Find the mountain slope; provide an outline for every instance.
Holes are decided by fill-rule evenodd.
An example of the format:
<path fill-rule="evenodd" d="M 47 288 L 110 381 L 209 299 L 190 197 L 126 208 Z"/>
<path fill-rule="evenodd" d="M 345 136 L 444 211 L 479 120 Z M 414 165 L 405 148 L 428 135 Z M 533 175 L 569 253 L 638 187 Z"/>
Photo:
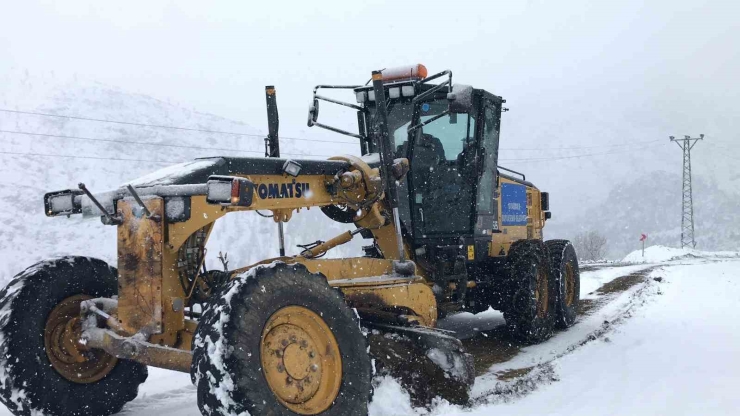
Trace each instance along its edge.
<path fill-rule="evenodd" d="M 53 254 L 87 254 L 115 262 L 115 229 L 90 221 L 45 218 L 40 203 L 45 192 L 73 187 L 82 182 L 95 191 L 109 189 L 174 163 L 206 156 L 263 156 L 263 132 L 243 123 L 192 110 L 184 106 L 82 80 L 65 80 L 24 73 L 0 76 L 0 107 L 6 109 L 197 129 L 208 132 L 0 112 L 0 220 L 0 284 L 26 266 Z M 589 137 L 620 138 L 641 141 L 660 136 L 660 128 L 643 121 L 632 123 L 605 114 L 577 113 L 567 120 L 555 120 L 540 108 L 526 108 L 505 117 L 502 133 L 502 166 L 523 170 L 538 187 L 550 193 L 554 217 L 545 228 L 547 238 L 572 238 L 578 231 L 596 229 L 609 237 L 612 257 L 620 257 L 637 247 L 639 233 L 649 233 L 651 244 L 677 245 L 680 232 L 680 177 L 650 170 L 673 170 L 680 161 L 678 149 L 664 149 L 661 141 L 610 148 L 595 147 Z M 710 142 L 710 136 L 695 153 L 695 174 L 706 176 L 707 180 L 696 179 L 695 194 L 698 249 L 737 250 L 737 212 L 740 171 L 731 162 L 739 149 Z M 276 224 L 253 213 L 237 213 L 218 222 L 209 246 L 208 265 L 218 268 L 217 252 L 228 251 L 232 266 L 246 264 L 277 254 Z M 286 225 L 289 254 L 297 244 L 331 237 L 351 227 L 332 222 L 315 209 L 299 213 Z M 326 142 L 282 138 L 282 153 L 289 157 L 322 157 L 358 149 Z M 359 238 L 331 255 L 358 254 L 362 242 Z M 327 133 L 326 140 L 340 140 L 340 136 Z M 21 133 L 36 133 L 68 137 L 35 136 Z M 576 158 L 579 154 L 600 154 L 594 157 Z M 543 152 L 531 152 L 541 148 L 550 149 Z"/>
<path fill-rule="evenodd" d="M 605 201 L 593 208 L 588 209 L 580 215 L 580 219 L 548 224 L 545 229 L 547 238 L 557 235 L 572 238 L 578 232 L 595 230 L 608 238 L 608 255 L 613 258 L 619 258 L 640 247 L 639 237 L 642 232 L 649 235 L 648 245 L 656 245 L 676 246 L 680 244 L 681 220 L 681 176 L 670 173 L 656 172 L 614 187 Z M 715 184 L 701 177 L 693 177 L 693 189 L 695 232 L 698 250 L 738 250 L 740 246 L 740 212 L 737 208 L 740 204 L 740 197 L 732 193 L 724 192 Z"/>
<path fill-rule="evenodd" d="M 66 83 L 29 77 L 20 81 L 4 83 L 0 88 L 0 102 L 6 108 L 52 114 L 76 115 L 88 118 L 131 121 L 143 124 L 168 125 L 214 131 L 239 132 L 247 135 L 220 134 L 0 112 L 0 191 L 0 285 L 32 263 L 48 257 L 65 254 L 90 255 L 115 263 L 116 249 L 115 228 L 103 225 L 95 219 L 84 221 L 79 218 L 48 218 L 44 216 L 42 198 L 45 192 L 76 187 L 82 181 L 95 192 L 111 189 L 170 164 L 201 157 L 223 155 L 263 157 L 263 132 L 242 123 L 198 112 L 141 95 L 131 94 L 98 84 Z M 209 253 L 207 263 L 211 267 L 221 267 L 216 257 L 220 251 L 228 252 L 232 268 L 278 255 L 277 225 L 271 219 L 249 212 L 231 214 L 217 223 L 208 246 Z M 288 253 L 297 253 L 296 244 L 328 239 L 351 227 L 328 220 L 317 208 L 296 214 L 286 227 Z M 309 157 L 313 154 L 332 153 L 328 143 L 312 143 L 308 146 L 296 146 L 288 140 L 282 148 L 293 157 Z M 358 239 L 332 252 L 334 256 L 358 252 L 363 240 Z M 11 132 L 28 132 L 109 140 L 101 141 L 20 134 Z M 192 146 L 198 149 L 171 146 Z"/>

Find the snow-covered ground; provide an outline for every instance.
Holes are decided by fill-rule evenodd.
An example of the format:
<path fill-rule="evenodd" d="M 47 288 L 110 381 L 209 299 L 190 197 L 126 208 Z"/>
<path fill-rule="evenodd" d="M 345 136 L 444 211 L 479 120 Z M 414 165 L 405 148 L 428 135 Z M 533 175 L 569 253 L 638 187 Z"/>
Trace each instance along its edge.
<path fill-rule="evenodd" d="M 644 252 L 641 250 L 634 251 L 627 255 L 622 261 L 624 263 L 655 263 L 688 258 L 712 258 L 716 259 L 729 258 L 740 258 L 740 253 L 728 251 L 710 252 L 686 248 L 677 248 L 656 245 L 645 248 Z"/>
<path fill-rule="evenodd" d="M 665 266 L 652 273 L 665 279 L 660 283 L 652 282 L 639 298 L 643 305 L 635 304 L 630 312 L 631 316 L 602 337 L 551 362 L 556 376 L 559 380 L 541 388 L 528 396 L 499 405 L 483 405 L 467 415 L 485 415 L 495 409 L 498 413 L 510 415 L 542 413 L 576 415 L 606 414 L 613 415 L 702 414 L 733 415 L 740 411 L 740 397 L 735 393 L 740 379 L 740 334 L 737 330 L 740 311 L 736 306 L 740 300 L 740 260 L 711 263 L 700 261 L 687 265 Z M 458 409 L 446 414 L 462 414 Z"/>
<path fill-rule="evenodd" d="M 546 343 L 526 348 L 512 360 L 493 366 L 486 375 L 478 377 L 472 393 L 477 404 L 468 409 L 441 403 L 429 411 L 411 408 L 407 398 L 393 380 L 385 380 L 377 390 L 371 408 L 371 415 L 488 415 L 492 414 L 523 415 L 541 414 L 554 415 L 661 415 L 736 415 L 740 409 L 740 397 L 735 393 L 740 380 L 740 334 L 737 330 L 740 317 L 740 259 L 709 259 L 705 257 L 737 257 L 737 253 L 723 253 L 717 256 L 704 256 L 664 262 L 650 273 L 648 281 L 607 299 L 605 305 L 594 313 L 581 318 L 575 327 L 558 334 Z M 613 278 L 639 271 L 641 266 L 612 267 L 583 274 L 582 296 Z M 497 380 L 496 374 L 505 370 L 534 367 L 528 374 L 510 381 Z"/>
<path fill-rule="evenodd" d="M 371 416 L 422 415 L 472 415 L 507 414 L 590 415 L 594 414 L 617 415 L 694 414 L 735 415 L 740 407 L 740 397 L 736 393 L 740 378 L 740 334 L 737 330 L 740 315 L 740 260 L 735 252 L 697 256 L 693 254 L 658 264 L 607 267 L 582 274 L 581 296 L 599 304 L 590 313 L 582 316 L 574 327 L 558 333 L 546 343 L 524 348 L 511 360 L 493 365 L 486 374 L 478 377 L 472 392 L 473 407 L 457 407 L 440 400 L 430 409 L 413 408 L 407 395 L 396 381 L 389 378 L 379 379 L 370 411 Z M 198 416 L 195 393 L 188 375 L 152 368 L 138 398 L 124 408 L 123 415 Z M 463 327 L 462 336 L 469 337 L 503 324 L 503 318 L 498 312 L 490 310 L 478 315 L 462 314 L 447 319 L 442 325 L 448 327 Z M 600 295 L 594 290 L 615 278 L 642 271 L 649 273 L 647 280 L 624 291 Z M 496 376 L 511 370 L 522 370 L 518 378 L 504 380 Z M 1 409 L 0 415 L 8 415 L 7 410 Z"/>

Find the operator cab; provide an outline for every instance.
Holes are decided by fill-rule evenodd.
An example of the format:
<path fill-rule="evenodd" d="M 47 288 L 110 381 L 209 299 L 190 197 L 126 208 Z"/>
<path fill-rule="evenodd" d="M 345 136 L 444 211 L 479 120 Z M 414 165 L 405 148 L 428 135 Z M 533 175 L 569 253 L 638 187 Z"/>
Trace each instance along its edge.
<path fill-rule="evenodd" d="M 420 101 L 414 102 L 414 98 L 432 89 L 436 86 L 415 80 L 386 83 L 388 124 L 396 158 L 407 157 L 410 162 L 410 173 L 399 185 L 399 203 L 402 223 L 417 247 L 427 244 L 459 244 L 460 236 L 479 236 L 488 241 L 491 232 L 497 229 L 495 195 L 496 172 L 502 99 L 483 90 L 454 86 L 453 92 L 468 88 L 471 95 L 470 105 L 461 112 L 450 112 L 449 87 L 442 88 Z M 363 104 L 367 111 L 365 126 L 370 140 L 363 152 L 376 152 L 378 134 L 374 131 L 376 108 L 370 87 L 355 90 L 358 98 L 368 97 Z M 412 124 L 418 128 L 409 130 Z M 408 94 L 399 94 L 399 90 Z"/>
<path fill-rule="evenodd" d="M 452 86 L 451 73 L 447 71 L 428 77 L 423 65 L 382 71 L 386 99 L 387 123 L 395 158 L 408 158 L 411 172 L 398 184 L 399 210 L 403 231 L 411 240 L 417 253 L 442 246 L 476 245 L 475 251 L 485 251 L 492 232 L 497 232 L 496 176 L 500 121 L 503 99 L 480 89 L 459 85 Z M 373 86 L 352 87 L 356 96 L 358 105 L 329 101 L 357 109 L 359 134 L 329 128 L 334 131 L 360 138 L 363 155 L 378 152 L 380 136 L 377 125 L 377 109 Z M 312 121 L 310 116 L 309 125 L 328 127 Z M 482 252 L 471 257 L 486 257 Z M 315 98 L 314 105 L 318 116 L 318 105 Z M 438 84 L 430 83 L 435 79 L 443 81 Z"/>

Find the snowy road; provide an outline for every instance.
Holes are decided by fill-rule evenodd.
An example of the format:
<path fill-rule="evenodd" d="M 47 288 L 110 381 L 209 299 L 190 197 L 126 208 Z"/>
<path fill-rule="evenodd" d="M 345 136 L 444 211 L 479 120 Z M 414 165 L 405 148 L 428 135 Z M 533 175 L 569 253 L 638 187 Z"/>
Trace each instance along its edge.
<path fill-rule="evenodd" d="M 663 277 L 662 283 L 651 279 L 624 292 L 605 297 L 598 310 L 579 319 L 577 325 L 543 344 L 524 348 L 511 360 L 493 365 L 487 374 L 478 378 L 472 392 L 477 404 L 469 409 L 440 403 L 430 411 L 412 408 L 406 395 L 393 380 L 385 379 L 376 390 L 375 399 L 370 408 L 372 416 L 421 415 L 463 415 L 473 416 L 495 414 L 520 415 L 540 414 L 557 415 L 609 415 L 698 414 L 735 415 L 740 407 L 740 397 L 736 393 L 740 378 L 740 334 L 737 330 L 740 315 L 740 260 L 723 260 L 685 259 L 664 265 L 652 270 L 650 277 Z M 152 368 L 138 398 L 124 408 L 123 415 L 199 416 L 194 390 L 187 375 Z M 639 265 L 590 271 L 583 274 L 582 297 L 613 278 L 646 269 L 654 265 Z M 467 332 L 486 331 L 504 323 L 498 312 L 491 311 L 477 316 L 458 317 L 458 322 L 467 325 Z M 537 367 L 523 378 L 525 388 L 510 389 L 517 381 L 500 382 L 494 374 L 510 369 Z M 594 340 L 578 347 L 593 334 L 597 334 Z M 3 408 L 0 415 L 10 415 Z M 604 321 L 611 324 L 604 330 Z M 598 299 L 598 294 L 587 297 Z"/>
<path fill-rule="evenodd" d="M 717 263 L 666 267 L 655 274 L 665 278 L 664 282 L 654 285 L 654 293 L 643 307 L 635 308 L 633 316 L 605 337 L 589 344 L 557 360 L 554 365 L 559 380 L 515 402 L 496 406 L 497 413 L 514 415 L 546 414 L 581 415 L 606 415 L 736 415 L 740 409 L 740 396 L 736 393 L 740 380 L 740 335 L 738 323 L 740 318 L 740 260 Z M 467 415 L 485 415 L 494 410 L 489 406 L 482 406 Z M 447 414 L 462 414 L 456 411 Z"/>
<path fill-rule="evenodd" d="M 384 416 L 414 414 L 483 416 L 492 414 L 523 415 L 541 414 L 552 415 L 736 415 L 740 410 L 740 398 L 737 394 L 737 387 L 740 383 L 740 325 L 740 259 L 711 263 L 701 260 L 695 260 L 682 264 L 667 265 L 654 271 L 650 277 L 663 277 L 661 284 L 651 280 L 647 287 L 637 288 L 619 296 L 594 316 L 584 319 L 569 331 L 559 334 L 547 343 L 529 348 L 512 361 L 491 370 L 529 366 L 548 361 L 545 356 L 559 356 L 543 367 L 546 375 L 544 383 L 533 374 L 534 392 L 520 396 L 503 388 L 501 394 L 480 395 L 479 404 L 471 409 L 440 405 L 428 413 L 412 409 L 391 384 L 382 386 L 375 395 L 383 398 L 373 403 L 374 416 Z M 594 319 L 610 318 L 620 322 L 595 340 L 569 352 L 562 346 L 577 339 L 586 326 L 597 324 Z M 497 382 L 478 377 L 473 391 L 481 394 Z M 525 385 L 522 390 L 527 391 L 532 387 Z"/>

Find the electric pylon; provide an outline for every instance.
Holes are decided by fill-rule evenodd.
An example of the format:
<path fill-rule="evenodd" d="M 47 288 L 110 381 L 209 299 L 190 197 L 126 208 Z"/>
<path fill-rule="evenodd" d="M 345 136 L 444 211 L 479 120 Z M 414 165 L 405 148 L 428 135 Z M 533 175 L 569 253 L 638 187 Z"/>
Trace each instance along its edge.
<path fill-rule="evenodd" d="M 703 140 L 705 134 L 701 134 L 699 138 L 692 138 L 688 135 L 681 139 L 677 139 L 673 136 L 670 136 L 670 140 L 676 143 L 682 150 L 683 154 L 682 199 L 681 241 L 681 248 L 689 247 L 695 248 L 696 244 L 694 237 L 693 203 L 692 190 L 691 157 L 691 150 L 695 145 L 698 140 Z"/>

